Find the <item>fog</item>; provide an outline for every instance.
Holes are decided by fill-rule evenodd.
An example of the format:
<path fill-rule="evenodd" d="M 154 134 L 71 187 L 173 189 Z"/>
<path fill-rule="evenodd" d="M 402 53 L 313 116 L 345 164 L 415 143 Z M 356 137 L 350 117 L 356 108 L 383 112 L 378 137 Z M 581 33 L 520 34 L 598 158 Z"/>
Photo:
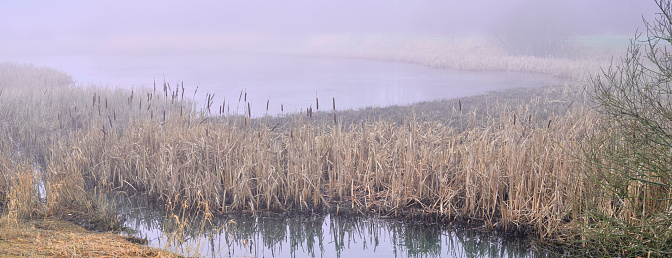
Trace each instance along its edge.
<path fill-rule="evenodd" d="M 130 51 L 155 50 L 170 51 L 175 49 L 188 50 L 225 48 L 235 45 L 274 45 L 284 39 L 328 34 L 347 35 L 397 35 L 456 37 L 496 35 L 502 24 L 512 24 L 513 28 L 523 29 L 531 23 L 551 31 L 557 30 L 574 35 L 633 35 L 642 22 L 642 15 L 652 18 L 657 9 L 653 1 L 629 0 L 575 0 L 563 1 L 497 0 L 464 1 L 450 0 L 407 1 L 395 0 L 332 0 L 316 1 L 312 0 L 194 1 L 161 1 L 155 0 L 89 1 L 79 0 L 43 1 L 5 1 L 0 9 L 0 57 L 6 58 L 14 55 L 53 54 L 105 51 Z"/>

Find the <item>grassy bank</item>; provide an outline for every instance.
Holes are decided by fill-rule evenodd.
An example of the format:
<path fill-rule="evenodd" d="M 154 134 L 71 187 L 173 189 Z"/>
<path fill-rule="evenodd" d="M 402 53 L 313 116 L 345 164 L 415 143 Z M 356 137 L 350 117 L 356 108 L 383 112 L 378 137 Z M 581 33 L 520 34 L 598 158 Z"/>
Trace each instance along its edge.
<path fill-rule="evenodd" d="M 0 256 L 9 257 L 37 256 L 42 257 L 48 256 L 65 257 L 180 257 L 171 253 L 141 245 L 142 240 L 130 237 L 124 237 L 114 233 L 94 233 L 72 223 L 57 219 L 44 219 L 25 221 L 17 225 L 9 225 L 4 216 L 0 221 Z"/>

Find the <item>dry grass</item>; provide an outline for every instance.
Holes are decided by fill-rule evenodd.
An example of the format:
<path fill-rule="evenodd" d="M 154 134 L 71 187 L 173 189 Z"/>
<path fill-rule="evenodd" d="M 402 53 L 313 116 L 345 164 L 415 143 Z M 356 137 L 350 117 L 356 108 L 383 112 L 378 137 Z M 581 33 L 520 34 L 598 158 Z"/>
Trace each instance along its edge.
<path fill-rule="evenodd" d="M 137 239 L 123 237 L 115 233 L 96 233 L 86 230 L 83 226 L 97 230 L 109 230 L 119 227 L 115 217 L 100 200 L 92 199 L 91 195 L 84 190 L 81 174 L 73 173 L 41 181 L 34 168 L 17 160 L 13 161 L 6 157 L 7 152 L 2 152 L 2 178 L 0 186 L 3 201 L 0 205 L 0 228 L 0 256 L 7 257 L 32 256 L 85 257 L 101 256 L 116 257 L 120 256 L 139 257 L 172 257 L 176 255 L 137 244 Z M 41 197 L 37 190 L 41 183 L 46 181 L 46 197 Z"/>
<path fill-rule="evenodd" d="M 541 110 L 550 99 L 534 105 L 511 105 L 508 101 L 471 105 L 446 107 L 448 102 L 435 102 L 443 109 L 441 122 L 414 112 L 388 118 L 382 109 L 378 119 L 350 120 L 338 113 L 336 121 L 296 114 L 278 121 L 237 116 L 212 116 L 204 111 L 196 111 L 181 86 L 170 89 L 167 84 L 163 89 L 142 89 L 131 92 L 101 88 L 64 85 L 47 89 L 30 87 L 0 95 L 0 126 L 6 153 L 25 152 L 26 162 L 40 164 L 41 177 L 35 177 L 32 169 L 28 179 L 44 182 L 48 198 L 44 206 L 27 209 L 8 209 L 31 213 L 34 208 L 47 215 L 62 214 L 78 206 L 84 210 L 100 210 L 96 196 L 86 196 L 87 192 L 114 187 L 145 193 L 163 204 L 178 201 L 188 207 L 216 212 L 243 211 L 253 212 L 262 210 L 370 214 L 447 219 L 481 222 L 489 229 L 533 231 L 543 239 L 551 239 L 582 212 L 576 201 L 584 197 L 587 187 L 574 160 L 574 150 L 580 149 L 583 137 L 594 133 L 593 127 L 599 120 L 595 113 L 583 105 L 561 102 L 561 108 Z M 0 198 L 7 208 L 22 193 L 13 191 L 13 185 L 22 184 L 18 173 L 4 173 L 0 180 Z M 15 166 L 11 158 L 0 155 L 3 169 Z M 549 64 L 563 71 L 561 64 Z M 460 121 L 459 128 L 449 121 Z M 34 193 L 21 198 L 33 199 Z"/>
<path fill-rule="evenodd" d="M 575 211 L 573 202 L 582 195 L 581 178 L 572 160 L 572 150 L 576 150 L 584 136 L 591 134 L 598 117 L 589 110 L 575 108 L 541 123 L 526 121 L 530 113 L 520 109 L 505 109 L 485 127 L 476 127 L 459 132 L 438 122 L 419 122 L 410 117 L 402 123 L 383 120 L 350 125 L 347 129 L 338 124 L 320 124 L 298 115 L 291 124 L 276 132 L 264 124 L 254 124 L 244 117 L 228 117 L 215 122 L 202 122 L 205 118 L 172 116 L 163 123 L 147 121 L 124 129 L 123 134 L 106 134 L 100 130 L 85 130 L 70 137 L 60 139 L 52 160 L 68 160 L 68 171 L 80 171 L 100 185 L 112 185 L 146 193 L 164 202 L 178 198 L 192 208 L 203 202 L 219 212 L 268 210 L 299 211 L 325 210 L 397 216 L 407 216 L 419 214 L 450 218 L 461 217 L 483 221 L 489 226 L 506 229 L 531 228 L 545 237 L 554 234 Z M 73 148 L 85 159 L 70 159 Z"/>
<path fill-rule="evenodd" d="M 7 257 L 39 256 L 72 257 L 180 257 L 173 254 L 138 244 L 137 239 L 126 237 L 113 233 L 94 233 L 74 224 L 60 220 L 46 219 L 39 219 L 22 222 L 17 225 L 10 225 L 6 217 L 1 217 L 0 222 L 0 256 Z"/>

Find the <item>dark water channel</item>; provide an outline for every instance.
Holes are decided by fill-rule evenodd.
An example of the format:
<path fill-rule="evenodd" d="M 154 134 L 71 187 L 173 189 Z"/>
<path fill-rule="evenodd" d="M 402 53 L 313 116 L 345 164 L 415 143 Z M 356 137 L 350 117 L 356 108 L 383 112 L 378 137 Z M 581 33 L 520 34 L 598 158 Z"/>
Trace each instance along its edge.
<path fill-rule="evenodd" d="M 535 251 L 529 239 L 521 238 L 508 238 L 497 235 L 463 227 L 381 218 L 354 217 L 330 214 L 322 215 L 300 215 L 288 216 L 280 214 L 255 216 L 243 214 L 215 215 L 205 220 L 203 214 L 184 213 L 180 210 L 168 212 L 165 208 L 152 206 L 145 198 L 118 195 L 116 201 L 116 209 L 125 221 L 125 226 L 135 230 L 131 235 L 147 239 L 149 245 L 190 256 L 221 257 L 416 257 L 532 257 L 547 256 L 542 252 Z M 175 236 L 182 240 L 175 242 L 170 239 Z"/>

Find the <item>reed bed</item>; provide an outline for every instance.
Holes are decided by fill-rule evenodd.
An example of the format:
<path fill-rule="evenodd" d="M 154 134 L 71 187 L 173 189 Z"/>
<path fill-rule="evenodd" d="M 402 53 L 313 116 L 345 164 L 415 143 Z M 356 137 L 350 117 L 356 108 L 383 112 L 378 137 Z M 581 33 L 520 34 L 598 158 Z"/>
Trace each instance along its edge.
<path fill-rule="evenodd" d="M 580 177 L 570 155 L 584 137 L 592 132 L 597 117 L 589 110 L 573 109 L 565 114 L 555 116 L 541 124 L 516 118 L 530 117 L 521 110 L 506 109 L 485 128 L 477 127 L 459 132 L 438 122 L 419 122 L 411 118 L 402 123 L 382 120 L 352 124 L 346 128 L 337 123 L 316 123 L 307 117 L 298 116 L 280 132 L 264 124 L 254 124 L 244 117 L 226 117 L 212 123 L 200 116 L 188 117 L 173 114 L 163 123 L 144 121 L 125 128 L 122 133 L 87 130 L 60 139 L 52 151 L 50 168 L 68 159 L 66 171 L 79 171 L 97 185 L 109 185 L 146 193 L 163 203 L 178 198 L 193 208 L 206 202 L 211 209 L 221 212 L 270 210 L 277 211 L 328 211 L 389 216 L 434 216 L 438 218 L 459 218 L 485 222 L 490 228 L 515 229 L 530 228 L 544 236 L 551 236 L 572 214 L 574 200 L 581 197 Z"/>
<path fill-rule="evenodd" d="M 297 114 L 279 119 L 210 114 L 208 106 L 199 109 L 185 94 L 184 84 L 159 83 L 159 87 L 128 91 L 68 84 L 50 88 L 29 87 L 0 95 L 0 117 L 5 153 L 22 153 L 29 164 L 39 164 L 40 177 L 31 169 L 31 179 L 44 182 L 48 198 L 45 210 L 57 214 L 77 206 L 87 210 L 99 210 L 95 196 L 87 196 L 88 192 L 114 188 L 146 194 L 159 203 L 180 202 L 194 209 L 205 207 L 214 213 L 271 211 L 294 212 L 326 212 L 434 219 L 444 221 L 459 220 L 479 223 L 488 229 L 534 232 L 544 239 L 552 239 L 582 212 L 583 206 L 577 205 L 589 186 L 584 182 L 575 158 L 584 136 L 596 133 L 593 127 L 599 122 L 598 116 L 578 99 L 566 98 L 550 110 L 536 109 L 551 100 L 540 100 L 534 105 L 511 105 L 506 101 L 475 105 L 459 100 L 441 111 L 422 113 L 405 111 L 387 118 L 384 108 L 376 118 L 352 119 L 339 112 Z M 0 181 L 0 200 L 10 203 L 12 184 L 4 169 Z M 573 96 L 566 90 L 559 90 L 560 95 Z M 436 102 L 437 106 L 445 106 L 447 102 Z M 433 119 L 440 114 L 443 120 Z"/>
<path fill-rule="evenodd" d="M 279 53 L 297 55 L 320 56 L 356 58 L 414 63 L 433 67 L 480 71 L 506 71 L 540 73 L 569 78 L 580 79 L 598 72 L 600 66 L 608 66 L 613 57 L 624 54 L 622 46 L 607 43 L 594 45 L 582 44 L 576 41 L 566 55 L 553 57 L 518 56 L 509 54 L 487 37 L 458 38 L 371 36 L 325 35 L 307 39 L 295 48 L 286 48 L 270 50 Z"/>

